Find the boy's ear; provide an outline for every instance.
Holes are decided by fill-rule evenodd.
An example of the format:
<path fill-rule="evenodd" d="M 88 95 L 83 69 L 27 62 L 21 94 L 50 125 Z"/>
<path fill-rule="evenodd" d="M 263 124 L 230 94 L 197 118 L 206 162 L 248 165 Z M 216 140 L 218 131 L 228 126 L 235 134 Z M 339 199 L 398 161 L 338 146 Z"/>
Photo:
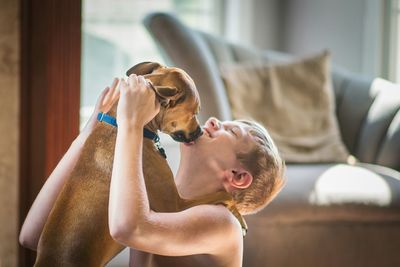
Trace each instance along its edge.
<path fill-rule="evenodd" d="M 248 188 L 251 184 L 253 180 L 253 177 L 251 173 L 246 170 L 242 169 L 238 170 L 233 170 L 231 171 L 230 184 L 231 186 L 239 189 L 243 189 Z"/>

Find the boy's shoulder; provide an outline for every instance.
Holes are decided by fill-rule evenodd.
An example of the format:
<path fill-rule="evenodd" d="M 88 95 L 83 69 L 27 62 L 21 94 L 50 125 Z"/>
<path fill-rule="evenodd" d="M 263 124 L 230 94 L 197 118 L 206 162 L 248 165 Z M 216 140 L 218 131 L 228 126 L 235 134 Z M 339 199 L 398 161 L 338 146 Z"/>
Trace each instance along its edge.
<path fill-rule="evenodd" d="M 229 208 L 222 204 L 204 204 L 191 208 L 196 210 L 196 213 L 206 221 L 209 221 L 210 225 L 214 225 L 216 228 L 229 234 L 236 235 L 238 232 L 241 240 L 243 236 L 242 226 L 239 220 L 235 215 Z"/>

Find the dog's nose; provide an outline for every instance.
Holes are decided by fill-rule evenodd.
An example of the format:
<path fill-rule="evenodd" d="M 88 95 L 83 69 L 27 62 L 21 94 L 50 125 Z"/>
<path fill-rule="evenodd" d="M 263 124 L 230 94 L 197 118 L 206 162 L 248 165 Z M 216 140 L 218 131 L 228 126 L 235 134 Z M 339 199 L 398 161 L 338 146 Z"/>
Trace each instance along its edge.
<path fill-rule="evenodd" d="M 182 142 L 186 142 L 186 138 L 184 132 L 185 131 L 175 131 L 177 132 L 173 132 L 171 135 L 171 136 L 175 141 Z"/>
<path fill-rule="evenodd" d="M 203 131 L 202 131 L 201 127 L 198 126 L 194 132 L 189 133 L 189 137 L 186 137 L 185 132 L 181 130 L 179 131 L 177 131 L 171 134 L 171 136 L 175 141 L 189 143 L 195 140 L 202 135 Z"/>
<path fill-rule="evenodd" d="M 190 133 L 189 138 L 192 142 L 193 141 L 200 137 L 203 133 L 202 129 L 199 125 L 194 132 Z"/>

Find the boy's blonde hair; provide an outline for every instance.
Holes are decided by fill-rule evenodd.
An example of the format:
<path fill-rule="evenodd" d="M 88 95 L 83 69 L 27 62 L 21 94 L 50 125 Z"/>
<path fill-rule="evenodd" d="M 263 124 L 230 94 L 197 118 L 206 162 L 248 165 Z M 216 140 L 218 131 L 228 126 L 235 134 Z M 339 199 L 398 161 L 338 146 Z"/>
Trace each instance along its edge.
<path fill-rule="evenodd" d="M 286 181 L 284 177 L 285 164 L 279 154 L 278 150 L 269 134 L 265 128 L 257 122 L 246 120 L 236 120 L 250 127 L 249 133 L 255 141 L 255 145 L 250 150 L 250 151 L 238 153 L 237 158 L 244 168 L 252 174 L 253 180 L 250 186 L 244 189 L 238 189 L 232 192 L 233 197 L 236 203 L 236 206 L 240 213 L 244 215 L 258 212 L 268 204 L 279 192 L 283 187 Z"/>

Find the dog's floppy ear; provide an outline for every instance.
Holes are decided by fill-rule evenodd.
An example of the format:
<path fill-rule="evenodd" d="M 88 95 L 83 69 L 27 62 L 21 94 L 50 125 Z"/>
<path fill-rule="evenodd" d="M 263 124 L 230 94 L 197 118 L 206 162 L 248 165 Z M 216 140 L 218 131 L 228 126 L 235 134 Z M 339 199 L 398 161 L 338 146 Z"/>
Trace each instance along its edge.
<path fill-rule="evenodd" d="M 141 62 L 143 63 L 139 63 L 130 68 L 126 73 L 127 77 L 128 76 L 132 74 L 140 75 L 144 75 L 152 73 L 154 70 L 159 68 L 163 66 L 162 65 L 156 62 Z"/>
<path fill-rule="evenodd" d="M 176 87 L 162 86 L 153 86 L 155 91 L 157 95 L 163 98 L 166 98 L 172 100 L 176 100 L 178 96 L 178 90 Z"/>
<path fill-rule="evenodd" d="M 162 86 L 155 86 L 151 84 L 151 85 L 155 92 L 159 101 L 160 101 L 161 106 L 165 107 L 169 107 L 171 103 L 170 101 L 174 101 L 178 99 L 179 95 L 178 89 L 176 87 Z"/>

